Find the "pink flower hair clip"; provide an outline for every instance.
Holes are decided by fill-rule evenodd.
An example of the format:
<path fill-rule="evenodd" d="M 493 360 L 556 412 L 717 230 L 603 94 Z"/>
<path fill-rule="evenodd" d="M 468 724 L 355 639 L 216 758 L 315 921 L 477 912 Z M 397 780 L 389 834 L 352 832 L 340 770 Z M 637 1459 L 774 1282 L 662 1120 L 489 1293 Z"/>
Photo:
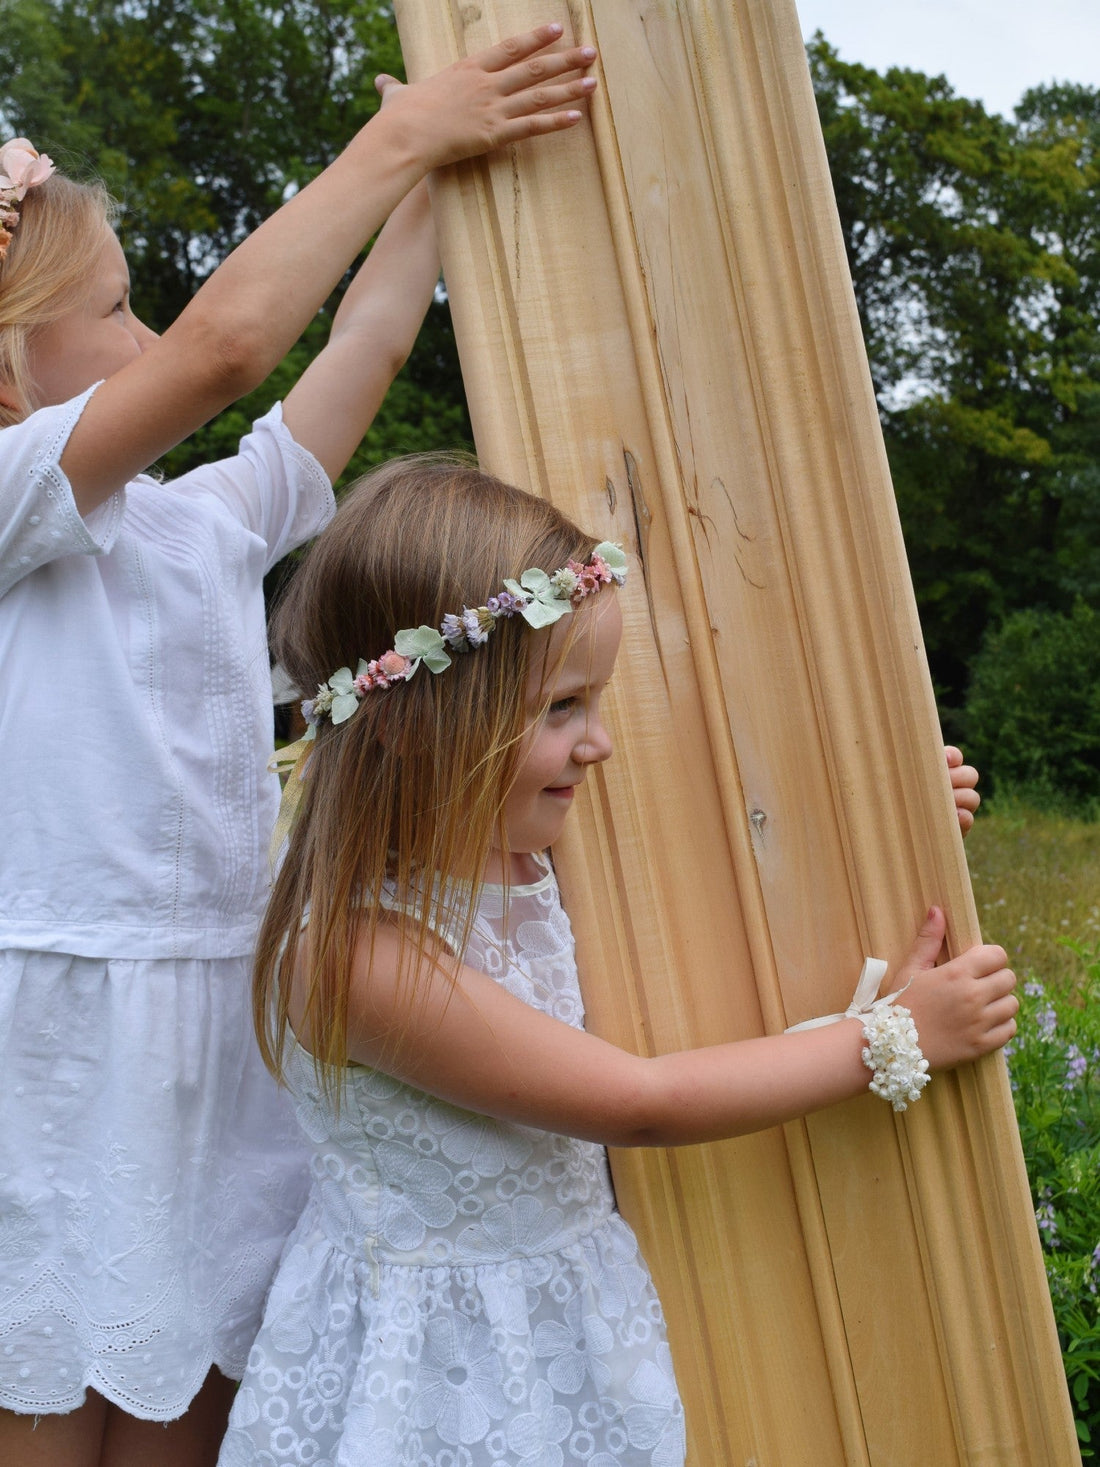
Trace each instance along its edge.
<path fill-rule="evenodd" d="M 55 170 L 55 165 L 47 155 L 39 153 L 26 138 L 16 138 L 0 146 L 0 263 L 4 259 L 14 231 L 20 220 L 19 204 L 23 201 L 28 190 L 44 182 Z"/>

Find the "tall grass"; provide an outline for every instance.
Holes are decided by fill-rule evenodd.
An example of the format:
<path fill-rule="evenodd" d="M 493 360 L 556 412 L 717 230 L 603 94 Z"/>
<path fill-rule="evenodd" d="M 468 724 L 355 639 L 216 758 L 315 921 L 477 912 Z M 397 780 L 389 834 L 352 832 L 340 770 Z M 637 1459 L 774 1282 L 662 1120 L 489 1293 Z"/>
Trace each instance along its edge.
<path fill-rule="evenodd" d="M 965 844 L 984 941 L 1002 944 L 1019 975 L 1033 975 L 1046 982 L 1072 983 L 1081 963 L 1065 945 L 1066 938 L 1089 947 L 1100 943 L 1100 823 L 1087 823 L 1029 808 L 1004 799 L 983 810 Z"/>
<path fill-rule="evenodd" d="M 1100 826 L 1002 802 L 980 818 L 967 844 L 983 936 L 1004 945 L 1020 978 L 1019 1032 L 1007 1050 L 1012 1090 L 1058 1332 L 1084 1458 L 1093 1461 L 1100 1450 Z"/>

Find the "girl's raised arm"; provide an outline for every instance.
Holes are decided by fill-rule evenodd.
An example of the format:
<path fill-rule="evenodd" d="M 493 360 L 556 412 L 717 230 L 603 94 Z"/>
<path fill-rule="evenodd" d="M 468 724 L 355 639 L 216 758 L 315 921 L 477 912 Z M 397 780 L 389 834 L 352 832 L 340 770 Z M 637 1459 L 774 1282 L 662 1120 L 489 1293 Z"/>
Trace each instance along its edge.
<path fill-rule="evenodd" d="M 349 1058 L 383 1070 L 450 1103 L 501 1119 L 616 1146 L 688 1144 L 743 1134 L 784 1122 L 867 1090 L 871 1076 L 861 1057 L 864 1040 L 860 1020 L 848 1019 L 823 1027 L 642 1059 L 527 1006 L 482 973 L 441 957 L 418 973 L 419 993 L 410 1016 L 406 991 L 397 980 L 399 937 L 394 927 L 380 925 L 368 974 L 367 939 L 362 940 L 349 1011 Z M 913 975 L 904 1002 L 912 1011 L 930 1067 L 943 1069 L 981 1056 L 1006 1043 L 1015 1031 L 1014 977 L 999 946 L 979 946 L 936 968 L 944 933 L 944 914 L 932 909 L 899 976 L 899 985 Z"/>
<path fill-rule="evenodd" d="M 596 54 L 590 47 L 551 51 L 563 28 L 555 23 L 509 39 L 402 90 L 400 96 L 376 114 L 329 167 L 283 206 L 225 260 L 165 334 L 98 388 L 73 432 L 61 460 L 84 514 L 229 404 L 262 382 L 313 318 L 350 263 L 410 189 L 433 168 L 508 143 L 573 126 L 583 115 L 576 105 L 592 91 L 595 80 L 585 75 Z"/>
<path fill-rule="evenodd" d="M 295 439 L 318 459 L 331 480 L 336 480 L 361 442 L 412 347 L 434 293 L 440 268 L 426 180 L 422 180 L 398 205 L 342 299 L 326 346 L 317 356 L 283 400 L 283 419 Z"/>

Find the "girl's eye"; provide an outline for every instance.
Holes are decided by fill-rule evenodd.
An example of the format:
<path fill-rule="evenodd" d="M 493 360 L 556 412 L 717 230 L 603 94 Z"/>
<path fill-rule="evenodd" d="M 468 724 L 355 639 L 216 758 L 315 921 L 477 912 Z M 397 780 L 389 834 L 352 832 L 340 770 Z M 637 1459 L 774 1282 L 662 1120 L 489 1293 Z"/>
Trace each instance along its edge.
<path fill-rule="evenodd" d="M 551 714 L 568 712 L 576 703 L 576 697 L 567 697 L 551 702 L 548 711 Z"/>

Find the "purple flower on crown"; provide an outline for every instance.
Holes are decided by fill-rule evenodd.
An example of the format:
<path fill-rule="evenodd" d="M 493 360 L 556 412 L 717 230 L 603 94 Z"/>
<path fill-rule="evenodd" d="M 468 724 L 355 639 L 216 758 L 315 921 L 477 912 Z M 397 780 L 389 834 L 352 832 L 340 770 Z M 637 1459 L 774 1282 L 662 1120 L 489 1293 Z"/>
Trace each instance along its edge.
<path fill-rule="evenodd" d="M 486 609 L 495 617 L 505 616 L 509 617 L 518 613 L 527 603 L 527 599 L 516 595 L 504 589 L 497 595 L 489 598 Z"/>
<path fill-rule="evenodd" d="M 466 643 L 465 629 L 458 614 L 448 613 L 444 615 L 440 630 L 446 643 L 456 649 L 463 649 Z"/>
<path fill-rule="evenodd" d="M 464 608 L 460 619 L 465 631 L 466 639 L 470 646 L 477 646 L 486 643 L 488 630 L 491 625 L 491 619 L 487 619 L 487 625 L 483 627 L 479 609 Z"/>

